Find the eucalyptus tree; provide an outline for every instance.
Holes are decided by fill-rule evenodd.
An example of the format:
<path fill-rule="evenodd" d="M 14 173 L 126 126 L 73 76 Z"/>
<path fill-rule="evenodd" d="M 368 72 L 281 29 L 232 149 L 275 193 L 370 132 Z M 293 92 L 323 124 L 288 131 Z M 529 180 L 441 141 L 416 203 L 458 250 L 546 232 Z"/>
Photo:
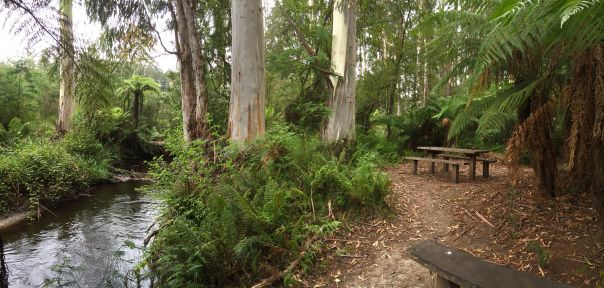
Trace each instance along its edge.
<path fill-rule="evenodd" d="M 60 33 L 59 52 L 60 58 L 60 89 L 59 112 L 56 129 L 59 134 L 65 134 L 69 129 L 69 122 L 74 112 L 75 106 L 75 91 L 76 87 L 75 78 L 75 63 L 74 58 L 75 56 L 73 28 L 73 0 L 59 0 L 60 26 Z"/>
<path fill-rule="evenodd" d="M 265 131 L 265 97 L 266 97 L 264 56 L 265 50 L 262 0 L 232 0 L 232 33 L 233 37 L 232 52 L 232 61 L 231 92 L 228 128 L 228 138 L 237 141 L 253 140 L 263 135 Z"/>
<path fill-rule="evenodd" d="M 206 139 L 210 136 L 208 118 L 208 95 L 205 72 L 207 64 L 203 56 L 201 36 L 197 16 L 200 12 L 198 2 L 191 0 L 176 0 L 160 1 L 149 3 L 137 0 L 128 0 L 113 2 L 99 0 L 87 2 L 87 10 L 89 15 L 105 27 L 105 39 L 109 43 L 108 47 L 113 48 L 112 42 L 121 42 L 126 44 L 126 54 L 133 54 L 136 48 L 144 53 L 150 46 L 158 41 L 168 53 L 174 54 L 178 60 L 180 75 L 183 133 L 186 143 L 198 139 Z M 155 16 L 167 14 L 171 16 L 167 27 L 173 30 L 175 51 L 166 48 L 154 22 Z M 133 40 L 145 45 L 134 45 Z"/>
<path fill-rule="evenodd" d="M 187 142 L 197 139 L 203 139 L 208 137 L 209 128 L 207 116 L 208 106 L 208 97 L 204 72 L 204 66 L 201 48 L 201 42 L 194 14 L 196 10 L 195 0 L 174 0 L 168 3 L 172 16 L 175 21 L 175 41 L 181 76 L 181 92 L 182 106 L 183 128 L 184 137 Z"/>
<path fill-rule="evenodd" d="M 333 89 L 332 93 L 328 99 L 327 104 L 331 111 L 325 122 L 321 133 L 324 141 L 329 142 L 334 142 L 342 140 L 347 141 L 353 141 L 355 138 L 356 121 L 355 123 L 356 91 L 357 39 L 357 24 L 356 22 L 357 0 L 334 0 L 333 17 L 331 60 L 335 75 L 330 75 L 330 81 Z"/>

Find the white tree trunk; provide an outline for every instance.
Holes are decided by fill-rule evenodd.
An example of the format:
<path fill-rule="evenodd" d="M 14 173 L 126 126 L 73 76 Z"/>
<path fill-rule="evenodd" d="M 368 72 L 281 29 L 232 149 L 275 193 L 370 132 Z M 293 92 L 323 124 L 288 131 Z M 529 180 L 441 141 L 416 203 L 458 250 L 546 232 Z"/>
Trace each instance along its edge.
<path fill-rule="evenodd" d="M 173 16 L 176 26 L 175 36 L 176 40 L 176 45 L 178 56 L 178 60 L 180 68 L 181 88 L 181 105 L 183 121 L 183 132 L 185 141 L 190 142 L 197 138 L 196 131 L 197 124 L 196 123 L 195 112 L 196 102 L 191 52 L 189 41 L 189 35 L 187 22 L 183 11 L 188 8 L 183 7 L 183 0 L 176 0 L 173 2 L 175 13 Z"/>
<path fill-rule="evenodd" d="M 232 81 L 228 128 L 228 138 L 236 141 L 253 140 L 263 135 L 265 131 L 265 93 L 264 56 L 264 38 L 262 0 L 232 0 Z"/>
<path fill-rule="evenodd" d="M 423 74 L 422 72 L 423 80 L 423 84 L 422 101 L 424 106 L 428 103 L 429 95 L 431 89 L 430 84 L 430 78 L 428 56 L 428 43 L 430 40 L 430 35 L 421 35 L 420 40 L 421 45 L 422 49 L 422 58 L 423 56 L 422 66 Z M 420 9 L 422 17 L 428 17 L 423 15 L 428 15 L 432 13 L 432 9 L 433 5 L 431 0 L 420 0 Z"/>
<path fill-rule="evenodd" d="M 72 0 L 60 0 L 59 6 L 60 18 L 60 68 L 60 89 L 59 112 L 56 129 L 59 134 L 65 134 L 69 129 L 69 124 L 75 108 L 75 65 L 74 61 L 75 53 L 73 44 L 72 7 Z"/>
<path fill-rule="evenodd" d="M 356 6 L 357 0 L 348 0 L 343 3 L 343 0 L 336 0 L 334 3 L 333 16 L 333 25 L 332 34 L 333 38 L 331 56 L 331 60 L 334 72 L 342 77 L 330 76 L 333 89 L 332 95 L 329 98 L 327 104 L 331 111 L 323 126 L 322 137 L 325 142 L 334 142 L 342 140 L 354 140 L 355 136 L 355 118 L 356 60 Z"/>
<path fill-rule="evenodd" d="M 194 77 L 194 81 L 196 100 L 195 112 L 196 126 L 196 136 L 199 138 L 207 138 L 208 136 L 207 110 L 208 102 L 208 98 L 204 75 L 204 68 L 200 37 L 195 24 L 195 14 L 194 16 L 195 7 L 192 0 L 182 0 L 184 9 L 184 15 L 188 29 L 187 29 L 191 54 L 192 66 Z"/>
<path fill-rule="evenodd" d="M 172 2 L 172 16 L 176 25 L 175 30 L 175 40 L 180 69 L 181 85 L 181 102 L 183 122 L 183 132 L 185 141 L 190 142 L 197 139 L 209 137 L 208 131 L 209 129 L 207 119 L 207 93 L 204 75 L 203 58 L 201 52 L 201 44 L 194 18 L 195 8 L 190 0 L 176 0 Z"/>

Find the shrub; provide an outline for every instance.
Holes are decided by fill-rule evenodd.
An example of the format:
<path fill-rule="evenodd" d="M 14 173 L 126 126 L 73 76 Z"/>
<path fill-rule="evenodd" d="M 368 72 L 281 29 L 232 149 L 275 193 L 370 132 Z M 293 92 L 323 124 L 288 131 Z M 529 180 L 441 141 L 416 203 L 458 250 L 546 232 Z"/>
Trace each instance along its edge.
<path fill-rule="evenodd" d="M 108 176 L 108 165 L 71 153 L 59 142 L 53 142 L 46 140 L 27 140 L 5 150 L 0 156 L 0 215 L 7 212 L 26 205 L 34 209 L 38 204 L 47 205 L 74 196 L 81 189 L 85 188 L 92 183 Z"/>
<path fill-rule="evenodd" d="M 248 284 L 282 269 L 299 256 L 307 239 L 334 231 L 339 223 L 329 216 L 331 212 L 339 216 L 351 212 L 367 214 L 385 209 L 384 197 L 389 191 L 389 179 L 377 169 L 375 156 L 359 151 L 347 159 L 330 155 L 318 139 L 306 139 L 277 124 L 265 138 L 245 147 L 229 146 L 218 148 L 202 143 L 194 143 L 186 148 L 173 147 L 174 160 L 169 164 L 157 159 L 152 165 L 151 174 L 156 181 L 146 189 L 159 196 L 165 205 L 162 221 L 164 225 L 151 248 L 147 261 L 162 285 L 168 287 L 186 287 L 200 283 L 204 286 L 240 286 Z M 212 147 L 209 158 L 205 146 Z M 312 250 L 305 254 L 312 259 Z M 305 258 L 304 263 L 313 260 Z"/>

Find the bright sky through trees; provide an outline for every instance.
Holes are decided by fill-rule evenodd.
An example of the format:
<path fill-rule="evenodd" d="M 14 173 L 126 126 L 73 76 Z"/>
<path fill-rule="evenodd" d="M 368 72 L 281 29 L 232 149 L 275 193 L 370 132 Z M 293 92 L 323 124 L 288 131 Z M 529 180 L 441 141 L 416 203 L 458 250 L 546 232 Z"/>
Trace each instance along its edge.
<path fill-rule="evenodd" d="M 0 23 L 0 62 L 23 57 L 31 53 L 34 57 L 38 57 L 41 50 L 51 45 L 48 39 L 43 40 L 30 46 L 28 45 L 26 37 L 11 32 L 11 26 L 14 20 L 9 19 L 6 22 Z M 96 40 L 100 33 L 100 26 L 89 21 L 84 7 L 78 2 L 74 2 L 74 33 L 76 36 L 76 41 L 84 41 L 84 43 L 90 43 Z M 159 42 L 150 53 L 161 70 L 175 70 L 177 64 L 176 58 L 172 55 L 165 53 Z M 158 31 L 163 31 L 161 33 L 163 41 L 169 49 L 173 49 L 173 34 L 169 31 L 164 31 L 165 27 L 158 27 Z M 266 11 L 270 11 L 274 4 L 274 0 L 262 0 Z M 0 19 L 6 19 L 7 16 L 5 12 L 0 12 Z M 166 21 L 157 21 L 162 24 Z M 265 17 L 269 14 L 265 11 Z"/>

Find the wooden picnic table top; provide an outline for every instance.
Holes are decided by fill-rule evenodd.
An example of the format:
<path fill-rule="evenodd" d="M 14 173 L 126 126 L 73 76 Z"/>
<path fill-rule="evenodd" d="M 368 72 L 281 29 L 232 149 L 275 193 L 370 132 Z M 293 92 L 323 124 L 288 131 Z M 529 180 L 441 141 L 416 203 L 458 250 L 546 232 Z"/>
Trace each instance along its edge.
<path fill-rule="evenodd" d="M 475 149 L 454 148 L 448 147 L 417 147 L 417 149 L 422 150 L 431 151 L 444 152 L 457 153 L 471 155 L 477 155 L 489 152 L 489 150 Z"/>

